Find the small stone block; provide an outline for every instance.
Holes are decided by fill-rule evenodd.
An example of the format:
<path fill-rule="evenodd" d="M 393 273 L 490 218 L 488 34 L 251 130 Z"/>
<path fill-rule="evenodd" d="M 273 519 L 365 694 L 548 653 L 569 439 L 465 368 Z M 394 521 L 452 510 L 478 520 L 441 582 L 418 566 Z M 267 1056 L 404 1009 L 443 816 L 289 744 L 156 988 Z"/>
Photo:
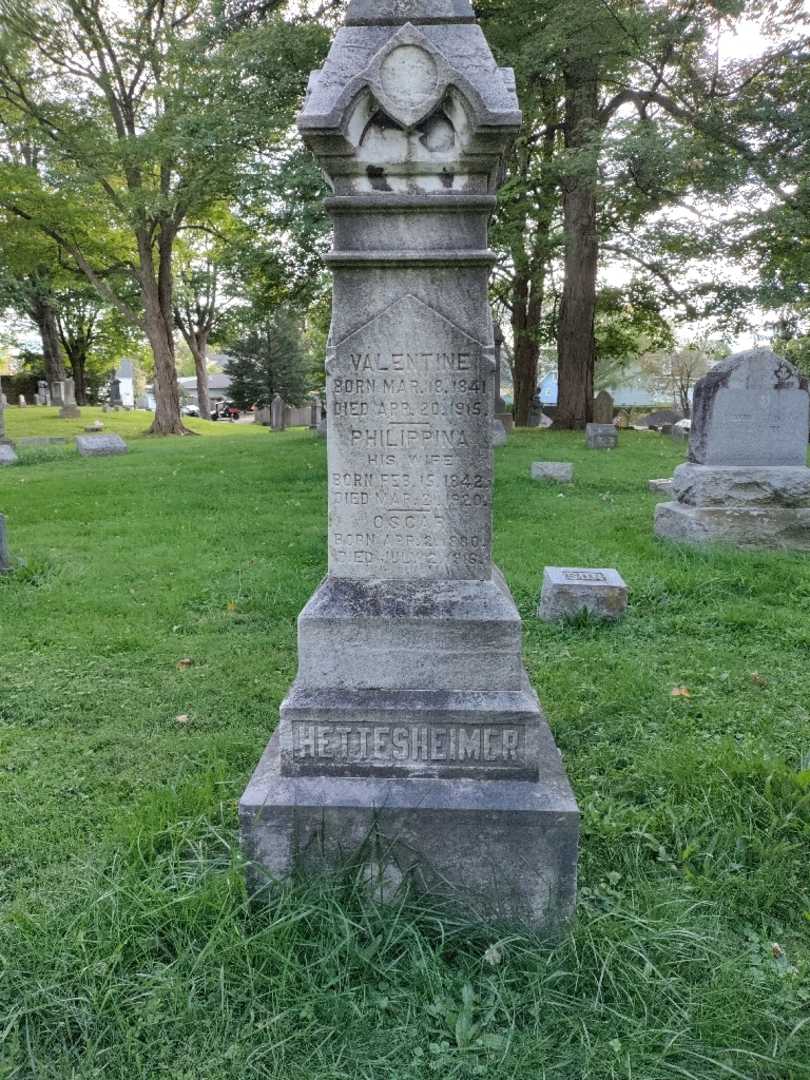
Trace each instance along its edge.
<path fill-rule="evenodd" d="M 611 424 L 588 424 L 586 428 L 586 440 L 588 449 L 616 449 L 618 446 L 618 430 Z"/>
<path fill-rule="evenodd" d="M 18 459 L 15 450 L 11 445 L 5 444 L 0 444 L 0 467 L 12 465 L 16 463 Z"/>
<path fill-rule="evenodd" d="M 615 569 L 602 569 L 547 567 L 544 573 L 544 580 L 538 615 L 540 619 L 549 622 L 575 616 L 585 610 L 596 617 L 608 620 L 616 620 L 622 617 L 627 609 L 628 597 L 628 587 Z"/>
<path fill-rule="evenodd" d="M 127 453 L 129 447 L 118 434 L 108 434 L 106 435 L 85 435 L 76 437 L 76 443 L 79 454 L 84 457 L 97 456 L 107 456 Z"/>
<path fill-rule="evenodd" d="M 98 433 L 104 431 L 104 425 L 101 421 L 97 421 L 93 424 L 85 427 L 85 432 L 90 433 Z"/>
<path fill-rule="evenodd" d="M 564 484 L 572 483 L 574 479 L 574 467 L 572 463 L 554 462 L 536 462 L 532 464 L 531 471 L 532 479 L 537 480 L 546 480 Z"/>
<path fill-rule="evenodd" d="M 653 493 L 658 494 L 670 494 L 672 491 L 672 487 L 673 483 L 671 478 L 661 478 L 659 479 L 653 479 L 648 482 L 648 490 Z"/>
<path fill-rule="evenodd" d="M 508 438 L 506 430 L 503 424 L 498 418 L 493 421 L 493 433 L 492 442 L 494 447 L 499 447 L 507 444 Z"/>

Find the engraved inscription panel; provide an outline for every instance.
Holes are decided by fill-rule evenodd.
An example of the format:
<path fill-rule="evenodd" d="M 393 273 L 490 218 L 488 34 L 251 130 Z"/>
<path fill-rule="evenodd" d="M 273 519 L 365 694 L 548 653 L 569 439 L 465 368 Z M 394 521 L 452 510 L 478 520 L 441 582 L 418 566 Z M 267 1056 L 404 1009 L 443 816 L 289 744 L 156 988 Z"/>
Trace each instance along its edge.
<path fill-rule="evenodd" d="M 588 584 L 603 583 L 607 583 L 608 579 L 606 575 L 600 571 L 592 571 L 564 570 L 563 575 L 566 582 Z"/>
<path fill-rule="evenodd" d="M 720 389 L 714 401 L 709 426 L 705 461 L 706 465 L 799 466 L 806 464 L 808 421 L 808 396 L 805 391 L 796 389 Z"/>
<path fill-rule="evenodd" d="M 329 453 L 329 529 L 330 575 L 358 579 L 489 579 L 491 572 L 491 447 L 489 435 L 492 412 L 494 376 L 492 351 L 413 296 L 406 296 L 332 349 L 328 365 Z"/>
<path fill-rule="evenodd" d="M 300 765 L 342 766 L 357 765 L 369 767 L 410 769 L 421 766 L 469 767 L 499 769 L 514 769 L 527 765 L 526 725 L 450 724 L 443 726 L 397 722 L 392 724 L 349 724 L 294 721 L 292 735 L 293 760 Z"/>

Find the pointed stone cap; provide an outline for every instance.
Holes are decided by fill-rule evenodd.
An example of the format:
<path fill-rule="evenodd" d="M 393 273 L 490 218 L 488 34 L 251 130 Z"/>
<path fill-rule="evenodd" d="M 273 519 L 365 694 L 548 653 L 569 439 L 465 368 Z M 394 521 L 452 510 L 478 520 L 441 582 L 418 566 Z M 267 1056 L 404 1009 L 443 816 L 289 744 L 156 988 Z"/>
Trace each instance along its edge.
<path fill-rule="evenodd" d="M 418 24 L 445 23 L 473 23 L 475 19 L 470 0 L 351 0 L 346 19 L 346 26 L 361 26 L 374 25 L 397 26 L 410 22 Z"/>

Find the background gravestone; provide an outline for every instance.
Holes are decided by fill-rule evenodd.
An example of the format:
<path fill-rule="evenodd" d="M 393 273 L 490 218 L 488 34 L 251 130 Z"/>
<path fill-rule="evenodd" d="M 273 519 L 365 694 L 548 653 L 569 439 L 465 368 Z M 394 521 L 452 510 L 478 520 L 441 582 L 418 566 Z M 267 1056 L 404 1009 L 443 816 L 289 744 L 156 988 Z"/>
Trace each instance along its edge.
<path fill-rule="evenodd" d="M 11 441 L 6 438 L 5 419 L 5 399 L 4 395 L 0 394 L 0 445 L 6 444 Z"/>
<path fill-rule="evenodd" d="M 6 520 L 4 515 L 0 513 L 0 573 L 6 573 L 12 570 L 13 566 L 8 549 L 6 535 Z"/>
<path fill-rule="evenodd" d="M 586 426 L 586 445 L 588 449 L 607 450 L 617 449 L 618 445 L 618 432 L 612 423 L 604 424 L 591 423 Z"/>
<path fill-rule="evenodd" d="M 270 425 L 273 431 L 283 431 L 286 427 L 286 406 L 283 400 L 279 394 L 275 394 L 272 400 L 270 408 L 270 416 L 271 418 Z"/>
<path fill-rule="evenodd" d="M 607 390 L 601 390 L 594 400 L 593 415 L 593 422 L 598 425 L 612 425 L 614 417 L 614 399 Z"/>
<path fill-rule="evenodd" d="M 734 355 L 718 365 L 696 385 L 688 462 L 676 470 L 671 487 L 676 500 L 657 506 L 655 529 L 659 536 L 696 543 L 723 542 L 741 547 L 810 550 L 810 469 L 806 467 L 810 421 L 810 396 L 806 379 L 795 367 L 764 348 Z"/>
<path fill-rule="evenodd" d="M 67 378 L 64 382 L 59 384 L 62 388 L 62 403 L 59 414 L 59 417 L 63 419 L 76 419 L 81 417 L 81 409 L 76 405 L 75 390 L 75 381 L 71 378 Z"/>
<path fill-rule="evenodd" d="M 124 440 L 117 434 L 88 434 L 76 436 L 76 444 L 79 454 L 84 457 L 105 456 L 124 454 L 128 452 L 128 447 Z"/>
<path fill-rule="evenodd" d="M 333 319 L 327 351 L 329 574 L 299 617 L 299 674 L 281 709 L 281 723 L 240 802 L 242 837 L 253 891 L 299 870 L 318 873 L 360 858 L 388 894 L 405 883 L 459 908 L 469 918 L 519 920 L 551 933 L 574 912 L 578 813 L 558 752 L 523 667 L 521 620 L 508 589 L 491 560 L 492 423 L 495 405 L 495 350 L 487 284 L 495 257 L 485 243 L 504 151 L 521 122 L 512 72 L 498 68 L 466 0 L 353 0 L 322 71 L 313 73 L 299 126 L 334 187 L 326 205 L 335 222 Z"/>

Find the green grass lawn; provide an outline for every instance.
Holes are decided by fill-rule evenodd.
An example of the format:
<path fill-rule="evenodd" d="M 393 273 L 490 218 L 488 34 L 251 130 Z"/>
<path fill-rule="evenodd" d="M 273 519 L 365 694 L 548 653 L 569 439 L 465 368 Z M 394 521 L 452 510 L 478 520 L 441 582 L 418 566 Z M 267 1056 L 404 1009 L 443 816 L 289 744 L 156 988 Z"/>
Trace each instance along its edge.
<path fill-rule="evenodd" d="M 0 581 L 0 1074 L 1 1080 L 362 1080 L 609 1080 L 808 1080 L 810 1062 L 810 561 L 806 557 L 679 549 L 654 540 L 647 479 L 671 474 L 684 449 L 659 436 L 624 432 L 617 453 L 588 453 L 581 435 L 527 431 L 497 452 L 496 552 L 525 620 L 527 666 L 549 716 L 583 812 L 579 912 L 572 933 L 554 950 L 531 938 L 442 922 L 423 903 L 378 909 L 349 881 L 292 886 L 261 911 L 246 905 L 236 834 L 235 803 L 276 723 L 278 706 L 295 673 L 295 618 L 326 569 L 325 445 L 308 434 L 190 421 L 206 438 L 136 439 L 149 424 L 147 415 L 118 413 L 102 419 L 132 443 L 128 456 L 84 460 L 73 449 L 30 452 L 0 474 L 0 502 L 13 552 L 25 565 Z M 617 566 L 632 588 L 631 612 L 622 624 L 547 626 L 532 617 L 546 564 Z M 9 435 L 76 433 L 100 413 L 84 409 L 81 422 L 57 421 L 53 410 L 7 410 Z M 529 463 L 542 458 L 575 462 L 577 483 L 564 489 L 530 481 Z"/>

